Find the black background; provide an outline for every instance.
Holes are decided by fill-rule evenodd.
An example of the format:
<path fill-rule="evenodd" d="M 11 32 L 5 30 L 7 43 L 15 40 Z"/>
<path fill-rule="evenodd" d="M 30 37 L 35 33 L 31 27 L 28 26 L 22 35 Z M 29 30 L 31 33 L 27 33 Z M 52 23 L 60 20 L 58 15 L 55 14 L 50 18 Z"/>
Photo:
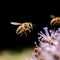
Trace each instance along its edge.
<path fill-rule="evenodd" d="M 37 40 L 38 36 L 37 34 L 40 30 L 44 30 L 42 28 L 47 26 L 48 27 L 50 28 L 51 27 L 50 24 L 51 19 L 50 16 L 52 14 L 56 16 L 60 16 L 60 7 L 58 6 L 60 6 L 58 2 L 56 1 L 57 2 L 53 1 L 44 1 L 40 2 L 42 1 L 38 2 L 35 1 L 31 2 L 25 2 L 27 3 L 24 2 L 20 3 L 22 2 L 18 3 L 13 3 L 15 4 L 11 3 L 13 4 L 8 3 L 5 5 L 4 3 L 3 7 L 1 4 L 1 9 L 0 13 L 1 11 L 0 18 L 0 31 L 1 29 L 0 34 L 0 49 L 17 49 L 18 50 L 22 48 L 31 46 L 35 46 L 34 43 L 34 42 L 38 40 L 38 38 Z M 27 22 L 25 21 L 30 22 L 28 21 L 33 22 L 31 23 L 37 25 L 35 26 L 34 27 L 34 28 L 32 32 L 30 33 L 28 33 L 27 37 L 23 35 L 21 38 L 19 35 L 16 35 L 16 30 L 18 26 L 11 25 L 10 22 Z"/>

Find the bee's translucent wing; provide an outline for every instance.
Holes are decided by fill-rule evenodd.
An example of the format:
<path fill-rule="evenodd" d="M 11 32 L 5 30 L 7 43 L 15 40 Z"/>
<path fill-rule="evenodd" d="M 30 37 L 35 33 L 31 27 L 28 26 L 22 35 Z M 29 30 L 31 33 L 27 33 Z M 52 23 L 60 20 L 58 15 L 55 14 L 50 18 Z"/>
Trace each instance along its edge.
<path fill-rule="evenodd" d="M 51 19 L 52 18 L 56 17 L 54 15 L 50 15 Z"/>
<path fill-rule="evenodd" d="M 10 24 L 15 25 L 21 25 L 21 23 L 15 22 L 10 22 Z"/>

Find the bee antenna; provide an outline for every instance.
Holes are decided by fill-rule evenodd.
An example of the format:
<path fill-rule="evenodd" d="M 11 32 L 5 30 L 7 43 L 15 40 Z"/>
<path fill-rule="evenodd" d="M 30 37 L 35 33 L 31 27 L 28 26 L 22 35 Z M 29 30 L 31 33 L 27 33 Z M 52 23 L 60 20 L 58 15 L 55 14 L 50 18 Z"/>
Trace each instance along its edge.
<path fill-rule="evenodd" d="M 38 26 L 34 24 L 33 24 L 33 26 Z"/>

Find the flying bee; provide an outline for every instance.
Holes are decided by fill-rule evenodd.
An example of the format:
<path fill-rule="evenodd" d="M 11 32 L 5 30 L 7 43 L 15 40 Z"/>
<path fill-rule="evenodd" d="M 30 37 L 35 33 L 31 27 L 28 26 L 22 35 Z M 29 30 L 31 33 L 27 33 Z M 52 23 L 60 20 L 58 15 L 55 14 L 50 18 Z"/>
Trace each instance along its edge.
<path fill-rule="evenodd" d="M 23 33 L 27 36 L 27 35 L 26 31 L 31 32 L 32 29 L 33 31 L 33 24 L 30 22 L 19 23 L 17 22 L 9 22 L 13 25 L 19 25 L 19 26 L 16 31 L 16 34 L 21 34 L 22 37 Z"/>
<path fill-rule="evenodd" d="M 51 27 L 53 25 L 59 25 L 60 23 L 60 17 L 55 17 L 54 15 L 50 15 L 50 16 L 52 19 L 50 23 Z"/>

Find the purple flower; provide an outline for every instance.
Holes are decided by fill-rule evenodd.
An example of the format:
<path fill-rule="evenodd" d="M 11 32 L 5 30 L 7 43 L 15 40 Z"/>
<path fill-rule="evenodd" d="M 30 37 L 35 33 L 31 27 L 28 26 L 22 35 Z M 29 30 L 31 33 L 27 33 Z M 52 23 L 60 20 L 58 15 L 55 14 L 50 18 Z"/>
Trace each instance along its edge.
<path fill-rule="evenodd" d="M 34 42 L 36 46 L 36 49 L 35 47 L 34 52 L 31 59 L 29 60 L 60 60 L 60 29 L 59 27 L 56 31 L 54 30 L 48 30 L 48 27 L 44 27 L 43 30 L 44 28 L 44 34 L 41 30 L 38 34 L 39 38 L 38 36 L 39 46 L 38 46 L 36 42 Z"/>
<path fill-rule="evenodd" d="M 42 54 L 44 52 L 43 56 L 44 55 L 46 59 L 47 60 L 47 59 L 50 60 L 55 60 L 57 58 L 54 58 L 58 56 L 59 59 L 57 60 L 60 60 L 60 29 L 59 27 L 56 31 L 54 30 L 48 30 L 48 27 L 44 27 L 43 30 L 44 28 L 44 34 L 41 30 L 38 34 L 39 35 L 38 39 L 39 43 L 40 41 L 39 45 L 40 43 L 40 47 L 42 50 Z M 48 57 L 47 58 L 47 56 L 48 56 Z M 53 59 L 50 59 L 51 58 Z"/>

